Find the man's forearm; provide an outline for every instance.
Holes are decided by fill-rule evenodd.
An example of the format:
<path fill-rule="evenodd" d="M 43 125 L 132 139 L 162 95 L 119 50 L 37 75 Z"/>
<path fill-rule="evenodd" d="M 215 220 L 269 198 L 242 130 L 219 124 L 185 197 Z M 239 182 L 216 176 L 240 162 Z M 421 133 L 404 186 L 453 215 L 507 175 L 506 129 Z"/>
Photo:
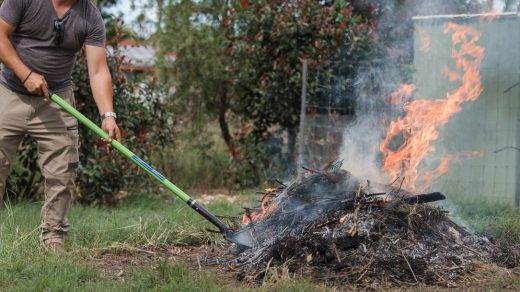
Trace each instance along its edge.
<path fill-rule="evenodd" d="M 26 77 L 30 74 L 31 70 L 22 62 L 12 44 L 8 36 L 6 35 L 0 35 L 0 59 L 3 64 L 8 68 L 13 71 L 18 78 L 23 82 Z"/>
<path fill-rule="evenodd" d="M 114 111 L 113 102 L 112 79 L 110 73 L 106 70 L 99 70 L 101 71 L 91 75 L 90 78 L 93 95 L 100 114 Z"/>

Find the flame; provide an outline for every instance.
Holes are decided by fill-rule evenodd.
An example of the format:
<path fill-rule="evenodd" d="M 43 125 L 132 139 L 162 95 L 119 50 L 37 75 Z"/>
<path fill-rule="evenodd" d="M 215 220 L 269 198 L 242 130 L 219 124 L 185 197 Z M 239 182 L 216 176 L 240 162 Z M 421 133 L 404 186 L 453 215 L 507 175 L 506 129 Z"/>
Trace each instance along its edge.
<path fill-rule="evenodd" d="M 419 49 L 422 52 L 428 52 L 431 46 L 431 39 L 430 37 L 424 29 L 418 28 L 417 30 L 419 34 L 421 41 L 421 45 Z"/>
<path fill-rule="evenodd" d="M 501 16 L 501 12 L 495 8 L 495 4 L 494 0 L 488 0 L 487 3 L 487 8 L 488 12 L 479 17 L 479 20 L 481 23 L 486 22 L 491 22 L 496 20 L 500 18 Z"/>
<path fill-rule="evenodd" d="M 443 71 L 443 75 L 448 78 L 451 82 L 461 81 L 461 74 L 458 72 L 450 70 L 451 69 L 447 66 L 446 66 Z"/>
<path fill-rule="evenodd" d="M 412 94 L 416 89 L 416 87 L 412 84 L 402 84 L 397 90 L 392 93 L 390 97 L 390 101 L 392 105 L 401 105 L 405 103 L 410 98 Z"/>
<path fill-rule="evenodd" d="M 436 169 L 429 171 L 424 171 L 421 175 L 422 184 L 428 186 L 437 178 L 445 174 L 449 171 L 449 167 L 452 162 L 456 160 L 460 161 L 458 156 L 454 155 L 445 155 L 440 158 L 440 161 L 439 165 Z"/>
<path fill-rule="evenodd" d="M 261 203 L 259 210 L 246 210 L 242 218 L 242 224 L 246 225 L 252 222 L 255 222 L 261 219 L 265 218 L 275 210 L 277 209 L 277 205 L 273 201 L 274 197 L 276 197 L 278 189 L 266 189 L 263 197 Z"/>
<path fill-rule="evenodd" d="M 437 178 L 445 174 L 449 171 L 449 167 L 453 162 L 457 162 L 458 164 L 462 164 L 462 158 L 481 157 L 484 155 L 484 151 L 471 151 L 459 153 L 455 155 L 446 155 L 440 158 L 440 162 L 438 167 L 431 171 L 426 171 L 421 174 L 421 178 L 423 182 L 423 185 L 430 185 Z"/>
<path fill-rule="evenodd" d="M 496 10 L 493 10 L 479 17 L 479 22 L 484 23 L 488 22 L 486 23 L 492 22 L 499 19 L 500 18 L 502 14 L 501 12 Z"/>
<path fill-rule="evenodd" d="M 391 122 L 385 138 L 380 145 L 380 150 L 384 154 L 383 169 L 389 176 L 391 181 L 395 181 L 401 177 L 403 181 L 402 186 L 412 191 L 420 191 L 428 188 L 432 180 L 448 171 L 449 164 L 454 158 L 450 156 L 443 157 L 438 168 L 434 171 L 420 173 L 419 167 L 424 158 L 435 150 L 432 142 L 438 139 L 440 128 L 449 122 L 451 117 L 460 111 L 464 102 L 477 100 L 482 92 L 482 86 L 479 71 L 480 66 L 484 57 L 484 49 L 476 44 L 482 35 L 472 27 L 453 23 L 447 23 L 445 29 L 445 34 L 452 33 L 452 56 L 455 62 L 457 70 L 461 71 L 460 76 L 461 86 L 455 90 L 447 93 L 445 98 L 433 100 L 418 99 L 405 104 L 404 109 L 405 115 Z M 399 138 L 404 140 L 398 148 L 392 147 Z"/>

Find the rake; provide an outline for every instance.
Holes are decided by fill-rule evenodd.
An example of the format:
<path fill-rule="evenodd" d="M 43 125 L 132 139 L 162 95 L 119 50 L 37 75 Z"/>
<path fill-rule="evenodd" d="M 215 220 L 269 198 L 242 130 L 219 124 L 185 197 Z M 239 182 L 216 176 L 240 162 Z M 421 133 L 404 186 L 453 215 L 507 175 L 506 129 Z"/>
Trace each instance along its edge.
<path fill-rule="evenodd" d="M 123 156 L 131 160 L 132 162 L 166 188 L 209 222 L 216 226 L 225 239 L 237 245 L 238 249 L 247 249 L 253 247 L 253 242 L 251 234 L 247 230 L 236 232 L 231 229 L 223 223 L 220 219 L 210 212 L 195 200 L 170 181 L 163 175 L 134 153 L 118 141 L 110 139 L 108 134 L 89 119 L 56 94 L 50 93 L 50 99 L 65 111 L 98 136 L 106 141 Z"/>

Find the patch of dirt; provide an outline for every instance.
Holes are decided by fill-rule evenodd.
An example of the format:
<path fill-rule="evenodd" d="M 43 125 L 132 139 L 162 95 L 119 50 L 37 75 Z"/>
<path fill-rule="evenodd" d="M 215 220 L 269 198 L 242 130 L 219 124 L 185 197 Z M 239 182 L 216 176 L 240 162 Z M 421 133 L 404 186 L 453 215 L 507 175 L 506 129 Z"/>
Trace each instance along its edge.
<path fill-rule="evenodd" d="M 256 282 L 247 281 L 243 271 L 226 263 L 235 255 L 229 254 L 230 246 L 202 246 L 188 247 L 166 246 L 147 246 L 135 247 L 124 245 L 116 245 L 106 249 L 93 251 L 83 259 L 102 272 L 105 277 L 116 280 L 123 280 L 130 270 L 142 267 L 153 266 L 161 262 L 182 263 L 186 264 L 189 270 L 195 273 L 202 271 L 212 271 L 216 276 L 217 283 L 223 286 L 243 289 L 264 285 L 268 285 L 288 277 L 312 279 L 315 284 L 326 286 L 335 290 L 354 290 L 362 287 L 346 284 L 340 279 L 317 279 L 305 274 L 287 274 L 284 270 L 284 266 L 272 266 L 266 265 L 264 272 L 260 274 Z M 374 282 L 367 286 L 363 285 L 362 289 L 393 289 L 435 291 L 454 288 L 471 291 L 479 291 L 483 289 L 502 289 L 515 290 L 519 288 L 520 268 L 511 269 L 503 268 L 496 265 L 479 262 L 474 262 L 469 267 L 465 276 L 455 281 L 447 281 L 445 285 L 428 285 L 403 282 L 398 287 L 393 283 Z"/>
<path fill-rule="evenodd" d="M 222 202 L 234 204 L 243 204 L 249 202 L 245 196 L 241 195 L 234 191 L 229 189 L 222 188 L 220 189 L 192 189 L 188 190 L 188 193 L 193 195 L 194 198 L 200 203 L 204 205 L 217 202 Z"/>
<path fill-rule="evenodd" d="M 217 278 L 218 283 L 224 286 L 235 285 L 244 287 L 247 284 L 239 282 L 235 269 L 223 269 L 219 259 L 230 256 L 227 251 L 231 246 L 210 246 L 206 245 L 202 246 L 158 246 L 154 245 L 137 247 L 118 244 L 105 249 L 88 251 L 90 252 L 82 257 L 88 263 L 96 269 L 101 271 L 104 277 L 115 280 L 123 280 L 132 269 L 153 266 L 161 262 L 180 263 L 187 265 L 188 269 L 193 272 L 198 272 L 210 270 L 219 276 Z"/>
<path fill-rule="evenodd" d="M 195 262 L 193 262 L 193 256 L 200 252 L 201 247 L 182 247 L 160 246 L 149 246 L 135 247 L 127 245 L 120 245 L 118 244 L 106 249 L 98 250 L 94 250 L 89 254 L 84 256 L 84 260 L 88 262 L 95 268 L 101 271 L 104 277 L 115 279 L 122 279 L 131 269 L 154 265 L 154 264 L 165 261 L 174 262 L 182 262 L 188 264 L 191 270 L 193 265 L 197 265 L 197 261 L 195 256 Z"/>

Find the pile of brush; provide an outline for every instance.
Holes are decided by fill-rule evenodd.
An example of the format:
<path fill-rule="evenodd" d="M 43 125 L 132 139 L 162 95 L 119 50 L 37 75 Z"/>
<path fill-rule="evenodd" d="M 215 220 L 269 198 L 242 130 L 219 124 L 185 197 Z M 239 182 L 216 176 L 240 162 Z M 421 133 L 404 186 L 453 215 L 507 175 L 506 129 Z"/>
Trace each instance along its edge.
<path fill-rule="evenodd" d="M 252 280 L 262 278 L 268 266 L 283 266 L 293 273 L 309 275 L 327 281 L 354 283 L 395 282 L 418 282 L 430 284 L 455 280 L 463 274 L 474 261 L 490 262 L 496 248 L 487 238 L 472 234 L 450 220 L 445 211 L 440 208 L 421 203 L 443 199 L 442 195 L 436 193 L 418 197 L 392 186 L 372 185 L 368 182 L 361 182 L 343 170 L 333 169 L 328 171 L 314 172 L 291 185 L 269 190 L 265 193 L 260 208 L 246 211 L 244 216 L 245 230 L 251 234 L 255 243 L 254 248 L 244 251 L 233 260 L 247 278 Z"/>

